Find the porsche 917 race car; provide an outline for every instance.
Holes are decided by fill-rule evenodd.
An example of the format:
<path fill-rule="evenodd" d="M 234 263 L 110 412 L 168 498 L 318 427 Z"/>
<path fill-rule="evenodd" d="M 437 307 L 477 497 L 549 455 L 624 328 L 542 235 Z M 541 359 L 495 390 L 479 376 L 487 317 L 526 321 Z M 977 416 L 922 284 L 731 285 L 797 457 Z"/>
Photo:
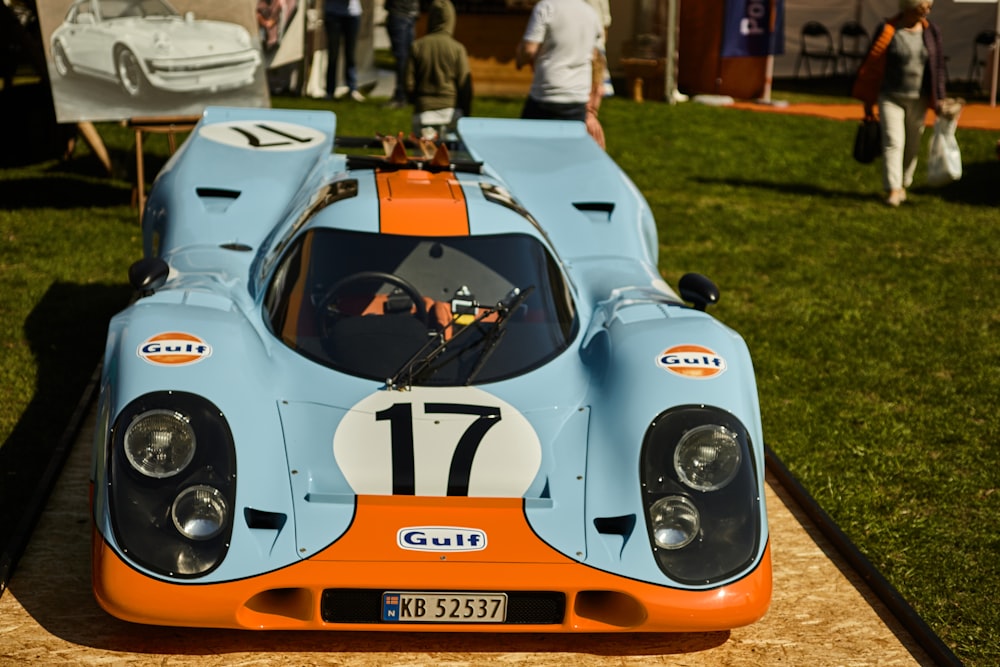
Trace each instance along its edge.
<path fill-rule="evenodd" d="M 137 623 L 228 628 L 528 632 L 708 631 L 751 624 L 765 614 L 771 597 L 771 561 L 764 497 L 763 439 L 752 360 L 741 337 L 705 312 L 719 297 L 713 282 L 695 273 L 683 276 L 676 294 L 659 275 L 657 229 L 649 206 L 626 174 L 588 137 L 583 123 L 464 118 L 449 146 L 381 138 L 382 152 L 343 148 L 332 112 L 210 108 L 155 181 L 143 218 L 144 255 L 128 272 L 140 298 L 110 321 L 102 373 L 93 463 L 93 587 L 98 602 L 113 615 Z"/>

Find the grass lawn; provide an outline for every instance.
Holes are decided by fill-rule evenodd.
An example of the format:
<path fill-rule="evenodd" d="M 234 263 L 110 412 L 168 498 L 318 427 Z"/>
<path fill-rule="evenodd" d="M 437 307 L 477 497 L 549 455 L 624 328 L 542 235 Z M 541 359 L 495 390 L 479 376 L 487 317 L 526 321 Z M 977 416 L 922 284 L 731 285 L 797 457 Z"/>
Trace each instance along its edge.
<path fill-rule="evenodd" d="M 1000 473 L 1000 373 L 1000 266 L 997 207 L 1000 202 L 1000 163 L 995 156 L 996 133 L 959 130 L 965 173 L 962 181 L 938 190 L 922 189 L 923 163 L 908 201 L 898 210 L 881 205 L 879 165 L 860 166 L 850 158 L 854 123 L 684 104 L 675 106 L 611 99 L 601 109 L 610 151 L 648 198 L 660 226 L 662 275 L 673 285 L 684 272 L 698 271 L 716 280 L 723 295 L 713 314 L 743 334 L 755 358 L 767 443 L 871 561 L 968 666 L 1000 665 Z M 0 343 L 4 355 L 0 392 L 0 473 L 6 452 L 42 447 L 57 436 L 100 355 L 108 315 L 127 301 L 126 268 L 140 253 L 136 212 L 129 207 L 128 170 L 112 180 L 102 176 L 83 147 L 69 164 L 51 158 L 0 170 Z M 363 135 L 409 128 L 408 111 L 383 111 L 375 100 L 368 104 L 335 103 L 340 134 Z M 129 165 L 132 137 L 114 124 L 100 128 L 117 164 Z M 479 116 L 517 116 L 520 100 L 480 99 L 473 110 Z M 329 109 L 326 102 L 276 97 L 273 105 Z M 167 142 L 149 141 L 151 174 L 164 160 Z"/>

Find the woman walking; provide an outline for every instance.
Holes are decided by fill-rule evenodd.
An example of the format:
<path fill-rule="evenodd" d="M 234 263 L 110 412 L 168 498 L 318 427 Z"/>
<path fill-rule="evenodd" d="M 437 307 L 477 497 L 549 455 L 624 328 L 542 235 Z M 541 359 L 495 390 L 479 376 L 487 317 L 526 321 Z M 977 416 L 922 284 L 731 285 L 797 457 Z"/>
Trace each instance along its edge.
<path fill-rule="evenodd" d="M 895 208 L 906 199 L 906 188 L 912 184 L 928 107 L 940 112 L 940 105 L 945 96 L 945 67 L 940 30 L 927 19 L 934 0 L 900 0 L 900 13 L 879 25 L 874 33 L 870 50 L 859 69 L 851 95 L 863 102 L 866 117 L 873 116 L 876 105 L 882 129 L 883 165 L 883 183 L 886 204 Z"/>

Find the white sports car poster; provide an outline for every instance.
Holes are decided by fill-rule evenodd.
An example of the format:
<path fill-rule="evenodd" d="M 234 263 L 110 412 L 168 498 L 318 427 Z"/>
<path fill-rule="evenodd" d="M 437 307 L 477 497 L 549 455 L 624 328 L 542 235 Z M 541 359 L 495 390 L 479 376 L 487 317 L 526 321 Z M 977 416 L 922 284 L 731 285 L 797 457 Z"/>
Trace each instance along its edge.
<path fill-rule="evenodd" d="M 269 106 L 268 91 L 255 10 L 256 0 L 215 0 L 208 2 L 193 0 L 39 0 L 38 9 L 57 120 L 61 122 L 99 121 L 200 114 L 206 106 Z"/>

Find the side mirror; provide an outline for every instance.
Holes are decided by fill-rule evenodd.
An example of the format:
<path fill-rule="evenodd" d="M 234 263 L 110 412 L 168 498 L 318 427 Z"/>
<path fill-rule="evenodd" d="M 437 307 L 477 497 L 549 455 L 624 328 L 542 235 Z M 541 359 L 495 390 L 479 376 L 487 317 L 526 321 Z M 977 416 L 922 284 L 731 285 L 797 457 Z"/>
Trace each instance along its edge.
<path fill-rule="evenodd" d="M 141 259 L 132 264 L 128 271 L 129 283 L 143 296 L 150 296 L 166 282 L 169 274 L 169 265 L 161 258 L 155 257 Z"/>
<path fill-rule="evenodd" d="M 703 275 L 695 273 L 687 273 L 680 278 L 678 285 L 682 299 L 693 304 L 698 311 L 705 311 L 707 306 L 716 304 L 720 297 L 718 288 L 713 281 Z"/>

